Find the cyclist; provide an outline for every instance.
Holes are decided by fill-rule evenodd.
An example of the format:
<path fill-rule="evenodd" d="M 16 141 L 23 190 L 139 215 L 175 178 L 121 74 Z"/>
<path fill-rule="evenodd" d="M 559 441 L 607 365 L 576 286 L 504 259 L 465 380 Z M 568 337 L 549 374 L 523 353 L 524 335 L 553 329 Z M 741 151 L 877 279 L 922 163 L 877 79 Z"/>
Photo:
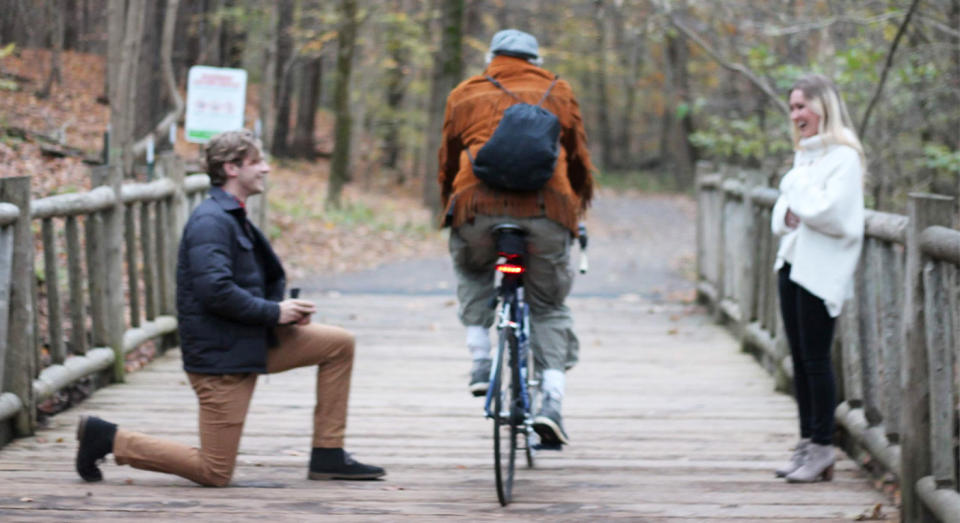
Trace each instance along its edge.
<path fill-rule="evenodd" d="M 528 248 L 524 278 L 525 294 L 532 313 L 531 340 L 537 368 L 541 370 L 542 407 L 534 418 L 534 427 L 544 444 L 557 445 L 570 443 L 562 424 L 561 408 L 565 386 L 565 371 L 573 367 L 578 359 L 579 346 L 569 308 L 564 303 L 572 284 L 573 272 L 569 265 L 569 251 L 579 221 L 589 204 L 593 190 L 592 166 L 577 101 L 569 84 L 543 68 L 536 37 L 518 30 L 508 28 L 493 35 L 484 74 L 468 78 L 448 95 L 439 158 L 439 180 L 445 226 L 451 226 L 449 247 L 458 281 L 459 317 L 467 331 L 466 343 L 473 360 L 468 389 L 477 397 L 486 394 L 491 363 L 489 329 L 494 321 L 495 280 L 494 275 L 497 254 L 490 228 L 501 223 L 514 223 L 525 229 Z M 536 190 L 511 190 L 493 186 L 477 177 L 480 150 L 506 121 L 504 110 L 518 103 L 538 104 L 559 121 L 559 149 L 554 136 L 555 162 L 546 182 Z"/>

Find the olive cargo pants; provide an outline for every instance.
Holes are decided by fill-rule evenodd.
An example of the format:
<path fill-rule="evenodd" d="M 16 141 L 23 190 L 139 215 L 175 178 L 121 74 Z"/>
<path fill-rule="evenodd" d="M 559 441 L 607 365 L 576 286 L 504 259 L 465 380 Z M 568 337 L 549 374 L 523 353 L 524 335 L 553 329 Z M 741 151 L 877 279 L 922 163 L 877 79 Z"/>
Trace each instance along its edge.
<path fill-rule="evenodd" d="M 527 252 L 524 280 L 525 298 L 531 310 L 531 341 L 538 369 L 566 370 L 573 367 L 579 359 L 579 342 L 573 330 L 573 320 L 569 309 L 564 302 L 571 289 L 573 276 L 570 260 L 571 232 L 561 225 L 545 217 L 520 218 L 478 215 L 473 219 L 450 232 L 449 247 L 458 281 L 459 317 L 464 326 L 491 327 L 495 319 L 495 310 L 490 306 L 495 294 L 495 267 L 498 256 L 491 228 L 500 223 L 514 223 L 526 230 Z"/>

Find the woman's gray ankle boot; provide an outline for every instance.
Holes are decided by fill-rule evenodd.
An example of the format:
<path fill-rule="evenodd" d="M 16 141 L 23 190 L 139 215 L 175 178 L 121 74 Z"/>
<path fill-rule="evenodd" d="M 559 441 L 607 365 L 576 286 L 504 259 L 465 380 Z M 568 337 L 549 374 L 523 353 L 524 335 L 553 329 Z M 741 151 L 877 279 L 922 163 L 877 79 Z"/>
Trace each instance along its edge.
<path fill-rule="evenodd" d="M 807 447 L 811 444 L 811 440 L 808 438 L 801 438 L 794 447 L 794 451 L 788 463 L 775 470 L 776 477 L 785 477 L 798 469 L 803 465 Z"/>
<path fill-rule="evenodd" d="M 835 461 L 836 457 L 833 445 L 822 445 L 814 443 L 810 443 L 807 449 L 803 465 L 800 468 L 786 476 L 787 481 L 793 483 L 808 483 L 822 480 L 827 481 L 832 480 Z"/>

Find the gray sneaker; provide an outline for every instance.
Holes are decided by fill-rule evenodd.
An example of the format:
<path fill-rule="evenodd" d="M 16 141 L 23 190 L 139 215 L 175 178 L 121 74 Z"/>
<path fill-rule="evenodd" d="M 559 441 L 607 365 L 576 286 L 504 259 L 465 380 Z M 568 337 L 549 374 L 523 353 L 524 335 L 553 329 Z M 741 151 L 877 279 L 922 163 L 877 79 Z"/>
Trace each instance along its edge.
<path fill-rule="evenodd" d="M 542 444 L 546 446 L 552 446 L 564 444 L 569 444 L 570 440 L 562 426 L 561 401 L 550 396 L 545 396 L 539 413 L 534 417 L 533 424 L 533 428 L 540 437 Z"/>
<path fill-rule="evenodd" d="M 477 397 L 486 395 L 489 384 L 491 368 L 491 359 L 480 359 L 472 361 L 473 363 L 470 375 L 469 390 L 473 396 Z"/>

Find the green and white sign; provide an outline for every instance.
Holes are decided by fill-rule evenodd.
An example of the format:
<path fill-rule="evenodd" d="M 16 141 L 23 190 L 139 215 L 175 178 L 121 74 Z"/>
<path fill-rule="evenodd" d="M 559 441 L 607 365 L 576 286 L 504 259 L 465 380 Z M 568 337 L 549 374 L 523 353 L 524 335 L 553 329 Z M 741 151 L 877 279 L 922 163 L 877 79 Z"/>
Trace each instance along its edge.
<path fill-rule="evenodd" d="M 213 136 L 221 132 L 243 128 L 247 75 L 244 69 L 223 68 L 204 66 L 194 66 L 189 69 L 185 123 L 185 133 L 187 141 L 195 143 L 205 143 Z"/>

